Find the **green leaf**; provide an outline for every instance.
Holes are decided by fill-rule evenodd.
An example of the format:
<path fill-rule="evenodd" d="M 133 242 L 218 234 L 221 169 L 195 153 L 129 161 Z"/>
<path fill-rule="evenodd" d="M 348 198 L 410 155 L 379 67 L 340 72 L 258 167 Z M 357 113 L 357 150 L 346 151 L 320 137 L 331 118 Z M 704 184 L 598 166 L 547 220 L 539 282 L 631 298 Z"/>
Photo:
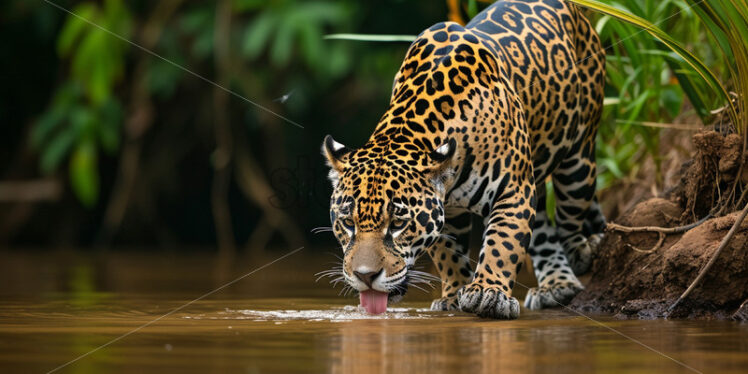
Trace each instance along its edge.
<path fill-rule="evenodd" d="M 63 102 L 55 103 L 55 104 L 38 119 L 33 128 L 30 135 L 30 143 L 33 149 L 40 149 L 48 140 L 54 130 L 58 128 L 67 117 L 70 104 Z"/>
<path fill-rule="evenodd" d="M 287 16 L 281 22 L 275 34 L 275 38 L 270 51 L 270 57 L 272 62 L 278 67 L 285 67 L 289 61 L 293 50 L 293 40 L 297 25 L 297 21 L 296 17 Z"/>
<path fill-rule="evenodd" d="M 339 46 L 330 49 L 326 62 L 326 66 L 328 70 L 332 77 L 338 77 L 348 71 L 350 64 L 350 53 L 341 47 Z"/>
<path fill-rule="evenodd" d="M 69 128 L 76 133 L 77 137 L 80 138 L 93 135 L 96 125 L 95 120 L 95 116 L 92 109 L 87 106 L 78 106 L 71 111 L 69 115 Z"/>
<path fill-rule="evenodd" d="M 202 32 L 197 35 L 195 40 L 192 45 L 192 53 L 197 57 L 201 59 L 205 59 L 209 57 L 213 53 L 214 41 L 213 31 L 214 29 L 212 25 Z"/>
<path fill-rule="evenodd" d="M 95 204 L 98 199 L 99 191 L 99 179 L 97 165 L 97 154 L 95 146 L 93 142 L 89 140 L 83 140 L 76 148 L 71 158 L 70 165 L 70 176 L 72 188 L 75 194 L 83 205 L 90 208 Z"/>
<path fill-rule="evenodd" d="M 663 106 L 671 118 L 676 117 L 681 111 L 683 100 L 682 91 L 674 89 L 673 87 L 668 87 L 663 89 L 660 93 L 660 98 L 661 96 Z"/>
<path fill-rule="evenodd" d="M 610 21 L 611 17 L 606 15 L 602 15 L 597 21 L 595 25 L 595 29 L 598 34 L 602 37 L 603 32 L 606 28 L 607 23 Z"/>
<path fill-rule="evenodd" d="M 628 113 L 628 120 L 633 121 L 639 117 L 639 113 L 643 110 L 646 104 L 648 99 L 652 96 L 652 90 L 646 90 L 641 94 L 634 100 L 629 103 L 623 110 Z"/>
<path fill-rule="evenodd" d="M 478 13 L 479 12 L 477 2 L 476 0 L 469 0 L 468 2 L 468 6 L 467 13 L 469 17 L 471 19 L 475 17 Z"/>
<path fill-rule="evenodd" d="M 299 32 L 301 52 L 308 65 L 315 67 L 320 66 L 326 52 L 323 48 L 321 31 L 316 23 L 304 23 L 299 25 Z"/>
<path fill-rule="evenodd" d="M 84 3 L 75 7 L 72 11 L 80 17 L 68 16 L 61 30 L 57 42 L 57 50 L 60 55 L 65 56 L 69 54 L 73 46 L 87 27 L 94 27 L 82 19 L 85 19 L 94 22 L 97 17 L 97 8 L 95 5 L 88 3 Z"/>
<path fill-rule="evenodd" d="M 212 8 L 205 9 L 199 8 L 180 17 L 180 28 L 189 34 L 193 34 L 194 39 L 191 45 L 191 50 L 194 55 L 201 59 L 206 58 L 212 53 L 213 48 L 214 13 Z"/>
<path fill-rule="evenodd" d="M 707 103 L 706 95 L 699 88 L 699 82 L 695 82 L 689 74 L 685 73 L 681 70 L 678 62 L 668 58 L 666 60 L 671 70 L 677 79 L 682 90 L 688 98 L 689 102 L 693 105 L 697 113 L 701 119 L 703 124 L 707 124 L 706 120 L 710 115 L 710 107 Z"/>
<path fill-rule="evenodd" d="M 298 5 L 297 13 L 303 14 L 306 21 L 306 23 L 315 23 L 319 25 L 324 24 L 338 24 L 349 17 L 345 8 L 343 5 L 329 2 L 303 2 Z"/>
<path fill-rule="evenodd" d="M 58 134 L 45 145 L 40 156 L 40 169 L 43 174 L 50 174 L 56 169 L 65 158 L 74 144 L 77 138 L 76 132 L 72 128 L 68 127 Z"/>
<path fill-rule="evenodd" d="M 112 50 L 110 45 L 112 41 L 110 36 L 101 30 L 95 29 L 85 35 L 79 46 L 74 53 L 72 64 L 72 76 L 79 81 L 84 83 L 86 89 L 86 93 L 89 98 L 95 105 L 104 102 L 111 94 L 111 90 L 114 84 L 118 64 L 122 64 L 121 57 L 116 51 Z"/>
<path fill-rule="evenodd" d="M 551 224 L 555 226 L 555 214 L 556 202 L 555 195 L 552 182 L 548 180 L 545 184 L 546 200 L 546 213 Z"/>
<path fill-rule="evenodd" d="M 267 45 L 270 35 L 277 26 L 278 21 L 278 17 L 274 11 L 267 11 L 260 14 L 253 22 L 248 25 L 244 34 L 242 49 L 243 55 L 250 59 L 255 59 L 260 55 Z"/>
<path fill-rule="evenodd" d="M 616 162 L 612 159 L 602 158 L 599 162 L 611 173 L 617 178 L 622 178 L 624 175 Z"/>
<path fill-rule="evenodd" d="M 130 34 L 131 22 L 131 16 L 129 11 L 122 0 L 106 0 L 104 6 L 104 21 L 109 30 L 125 38 L 128 38 Z"/>
<path fill-rule="evenodd" d="M 196 34 L 208 28 L 212 25 L 214 16 L 212 8 L 197 8 L 194 10 L 190 11 L 179 17 L 179 24 L 182 30 L 191 34 Z"/>

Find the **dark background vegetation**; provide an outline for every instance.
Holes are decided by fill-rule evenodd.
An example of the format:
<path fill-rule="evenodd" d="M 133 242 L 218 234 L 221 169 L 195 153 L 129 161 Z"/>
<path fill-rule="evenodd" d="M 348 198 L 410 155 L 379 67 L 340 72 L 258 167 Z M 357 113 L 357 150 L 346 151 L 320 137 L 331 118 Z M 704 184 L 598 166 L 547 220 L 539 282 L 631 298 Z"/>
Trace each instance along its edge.
<path fill-rule="evenodd" d="M 386 107 L 394 75 L 407 48 L 408 42 L 364 42 L 323 39 L 326 34 L 343 33 L 415 35 L 431 24 L 448 19 L 467 18 L 486 4 L 472 1 L 308 1 L 292 0 L 178 1 L 53 1 L 9 0 L 0 6 L 0 246 L 29 248 L 104 247 L 222 248 L 228 250 L 305 244 L 334 245 L 331 234 L 311 235 L 311 228 L 328 225 L 327 202 L 330 190 L 319 146 L 326 133 L 352 147 L 363 144 Z M 698 125 L 718 103 L 703 103 L 694 111 L 678 81 L 685 74 L 680 60 L 639 29 L 596 14 L 592 19 L 609 49 L 605 115 L 599 138 L 600 188 L 606 189 L 636 176 L 644 159 L 653 165 L 654 183 L 659 183 L 658 128 L 646 124 L 675 122 L 689 117 L 689 124 Z M 684 41 L 711 66 L 720 62 L 693 14 L 682 1 L 627 0 L 619 3 Z M 162 57 L 155 56 L 59 9 L 54 3 Z M 235 95 L 195 75 L 231 90 Z"/>

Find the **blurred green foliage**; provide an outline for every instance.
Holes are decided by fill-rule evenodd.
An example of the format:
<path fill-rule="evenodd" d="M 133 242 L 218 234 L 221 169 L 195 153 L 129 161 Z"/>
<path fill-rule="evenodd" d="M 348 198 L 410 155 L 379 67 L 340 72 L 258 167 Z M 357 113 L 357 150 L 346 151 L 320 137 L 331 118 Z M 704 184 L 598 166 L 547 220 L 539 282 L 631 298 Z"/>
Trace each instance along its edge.
<path fill-rule="evenodd" d="M 670 122 L 684 110 L 684 100 L 688 98 L 692 108 L 706 125 L 713 121 L 712 111 L 718 107 L 727 107 L 727 113 L 737 132 L 744 132 L 748 120 L 735 107 L 745 107 L 747 93 L 748 61 L 747 51 L 748 22 L 745 17 L 748 11 L 744 1 L 718 0 L 713 2 L 668 0 L 664 1 L 634 0 L 606 2 L 591 0 L 571 0 L 605 14 L 597 19 L 596 28 L 603 40 L 609 40 L 608 52 L 606 96 L 612 116 L 620 126 L 602 126 L 600 133 L 602 146 L 598 148 L 598 159 L 604 168 L 600 176 L 602 188 L 635 169 L 646 155 L 654 158 L 659 180 L 658 129 L 641 125 L 647 122 Z M 736 88 L 738 101 L 735 105 L 727 89 L 731 83 Z M 641 152 L 629 144 L 644 144 L 647 152 Z"/>
<path fill-rule="evenodd" d="M 388 102 L 392 81 L 407 48 L 407 43 L 360 44 L 342 40 L 325 40 L 324 35 L 365 31 L 414 35 L 446 15 L 446 5 L 442 2 L 389 0 L 373 3 L 350 0 L 274 0 L 270 1 L 230 0 L 217 2 L 118 0 L 85 1 L 61 0 L 50 3 L 12 0 L 0 3 L 0 42 L 15 48 L 2 51 L 3 82 L 15 90 L 0 93 L 0 115 L 10 124 L 0 129 L 0 164 L 7 179 L 31 179 L 46 175 L 68 185 L 62 201 L 44 206 L 27 218 L 28 224 L 10 234 L 23 242 L 54 242 L 56 234 L 42 235 L 51 220 L 65 222 L 50 228 L 78 243 L 95 242 L 116 199 L 129 194 L 129 211 L 123 217 L 121 237 L 134 242 L 171 240 L 210 244 L 215 243 L 211 203 L 211 180 L 214 170 L 216 111 L 224 111 L 230 127 L 234 157 L 250 157 L 258 168 L 250 179 L 265 179 L 277 196 L 266 197 L 274 202 L 280 196 L 301 227 L 325 225 L 329 185 L 318 147 L 327 132 L 354 146 L 364 142 Z M 263 217 L 239 181 L 243 172 L 233 168 L 227 197 L 238 242 L 246 240 Z M 239 98 L 246 98 L 304 126 L 303 131 Z M 217 89 L 210 80 L 235 93 L 225 105 L 217 106 Z M 272 179 L 278 169 L 292 171 L 291 182 Z M 136 161 L 132 188 L 121 174 Z M 140 155 L 133 159 L 133 143 Z"/>
<path fill-rule="evenodd" d="M 637 170 L 646 157 L 653 157 L 659 172 L 657 153 L 659 140 L 659 129 L 640 125 L 644 122 L 670 122 L 679 115 L 683 107 L 685 96 L 672 67 L 679 67 L 675 54 L 665 52 L 659 42 L 636 27 L 617 20 L 608 15 L 596 16 L 593 24 L 606 48 L 606 105 L 603 124 L 600 128 L 597 155 L 599 167 L 598 188 L 606 188 Z M 692 31 L 699 22 L 688 9 L 683 1 L 677 0 L 654 1 L 650 0 L 607 1 L 611 5 L 638 15 L 661 27 L 685 34 L 698 43 L 699 33 Z"/>
<path fill-rule="evenodd" d="M 274 66 L 282 68 L 288 66 L 294 50 L 299 51 L 299 57 L 313 70 L 322 75 L 323 79 L 336 78 L 348 71 L 351 60 L 345 45 L 324 43 L 322 38 L 326 27 L 340 28 L 350 24 L 351 10 L 348 4 L 313 1 L 298 3 L 290 1 L 281 1 L 271 2 L 247 0 L 237 0 L 237 11 L 262 11 L 245 29 L 241 46 L 243 55 L 250 60 L 257 60 L 265 50 L 269 51 L 269 60 Z"/>
<path fill-rule="evenodd" d="M 115 86 L 123 77 L 125 66 L 125 53 L 130 45 L 116 40 L 108 31 L 126 38 L 130 36 L 131 16 L 121 0 L 106 0 L 103 4 L 83 3 L 71 9 L 78 17 L 72 16 L 68 17 L 57 38 L 57 49 L 60 56 L 69 60 L 67 78 L 57 91 L 48 110 L 42 115 L 31 133 L 31 145 L 40 152 L 40 169 L 45 174 L 53 173 L 68 157 L 70 182 L 74 192 L 83 204 L 90 207 L 97 203 L 100 187 L 98 165 L 98 149 L 112 154 L 118 150 L 121 134 L 122 110 L 120 102 L 114 91 Z"/>
<path fill-rule="evenodd" d="M 61 82 L 47 111 L 40 117 L 31 134 L 31 144 L 40 154 L 40 169 L 45 174 L 54 173 L 67 159 L 71 187 L 84 206 L 91 207 L 98 201 L 100 185 L 97 159 L 100 150 L 112 154 L 117 151 L 122 135 L 123 108 L 121 92 L 115 92 L 124 75 L 131 45 L 121 39 L 129 40 L 133 37 L 131 12 L 122 0 L 107 0 L 102 3 L 81 3 L 72 7 L 57 38 L 57 52 L 68 64 L 65 82 Z M 301 65 L 313 73 L 293 84 L 310 89 L 320 83 L 330 84 L 350 70 L 351 54 L 347 44 L 322 42 L 325 30 L 349 27 L 353 3 L 322 1 L 303 2 L 287 0 L 270 1 L 236 0 L 232 2 L 233 16 L 240 20 L 232 35 L 231 45 L 239 45 L 237 57 L 245 64 L 255 62 L 259 65 L 251 72 L 260 76 L 258 85 L 280 83 L 275 77 L 263 82 L 261 77 L 274 77 L 271 72 Z M 168 100 L 185 74 L 173 64 L 182 65 L 191 61 L 205 61 L 214 56 L 215 5 L 205 4 L 185 6 L 175 23 L 177 27 L 165 29 L 157 47 L 167 60 L 155 59 L 147 71 L 148 89 L 157 97 Z M 247 83 L 237 76 L 238 89 L 245 94 L 252 95 L 253 88 L 240 86 Z M 183 41 L 185 37 L 190 40 L 186 47 Z M 247 21 L 241 18 L 246 15 L 251 16 Z"/>

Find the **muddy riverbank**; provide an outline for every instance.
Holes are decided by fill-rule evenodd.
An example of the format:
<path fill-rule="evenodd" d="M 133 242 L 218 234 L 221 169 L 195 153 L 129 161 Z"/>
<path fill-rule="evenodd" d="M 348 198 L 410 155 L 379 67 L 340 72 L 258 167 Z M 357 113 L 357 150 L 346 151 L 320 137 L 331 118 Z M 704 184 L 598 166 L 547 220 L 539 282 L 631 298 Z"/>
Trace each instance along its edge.
<path fill-rule="evenodd" d="M 696 156 L 682 164 L 679 181 L 660 197 L 652 198 L 639 203 L 614 222 L 625 227 L 657 227 L 672 228 L 703 220 L 702 224 L 681 233 L 662 235 L 655 232 L 625 232 L 609 229 L 596 254 L 589 282 L 585 290 L 573 300 L 571 307 L 579 311 L 612 313 L 619 318 L 695 318 L 747 320 L 746 301 L 748 293 L 748 219 L 742 223 L 729 243 L 722 251 L 709 271 L 692 293 L 672 311 L 668 312 L 668 308 L 688 287 L 712 256 L 740 213 L 715 214 L 713 207 L 725 204 L 726 194 L 733 194 L 733 207 L 746 204 L 738 201 L 743 193 L 740 186 L 734 191 L 732 187 L 737 178 L 748 180 L 747 160 L 740 160 L 742 143 L 738 134 L 724 136 L 713 131 L 704 131 L 693 136 Z"/>

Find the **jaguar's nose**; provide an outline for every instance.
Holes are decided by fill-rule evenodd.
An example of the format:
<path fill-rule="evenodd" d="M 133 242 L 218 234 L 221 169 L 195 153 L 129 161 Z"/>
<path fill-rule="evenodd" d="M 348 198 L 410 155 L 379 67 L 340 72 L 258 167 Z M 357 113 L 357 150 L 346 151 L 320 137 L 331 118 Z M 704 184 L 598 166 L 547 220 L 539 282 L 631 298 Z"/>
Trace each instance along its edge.
<path fill-rule="evenodd" d="M 363 282 L 370 288 L 372 288 L 372 284 L 377 277 L 382 273 L 383 269 L 379 269 L 378 271 L 366 272 L 361 272 L 355 271 L 353 272 L 356 277 Z"/>

